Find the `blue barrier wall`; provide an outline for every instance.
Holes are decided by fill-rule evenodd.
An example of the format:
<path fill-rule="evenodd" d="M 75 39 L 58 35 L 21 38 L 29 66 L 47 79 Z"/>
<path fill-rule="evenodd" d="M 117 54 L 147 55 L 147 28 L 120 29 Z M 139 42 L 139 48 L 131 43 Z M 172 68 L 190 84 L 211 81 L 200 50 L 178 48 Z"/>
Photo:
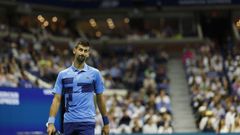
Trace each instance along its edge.
<path fill-rule="evenodd" d="M 48 119 L 49 111 L 50 107 L 53 97 L 50 90 L 35 89 L 13 88 L 6 88 L 0 87 L 0 134 L 3 135 L 20 134 L 24 132 L 26 135 L 27 131 L 29 133 L 46 133 L 46 127 L 45 125 Z M 56 119 L 56 124 L 55 124 L 58 129 L 60 129 L 60 117 L 59 112 Z"/>

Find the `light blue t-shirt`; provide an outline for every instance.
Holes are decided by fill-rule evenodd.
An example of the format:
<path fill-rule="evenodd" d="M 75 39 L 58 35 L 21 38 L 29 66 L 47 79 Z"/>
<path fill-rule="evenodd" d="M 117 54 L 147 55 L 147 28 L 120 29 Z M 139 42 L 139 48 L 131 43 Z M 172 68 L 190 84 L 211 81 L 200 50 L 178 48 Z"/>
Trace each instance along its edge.
<path fill-rule="evenodd" d="M 104 86 L 100 71 L 86 64 L 84 64 L 84 68 L 81 70 L 79 70 L 72 65 L 72 66 L 64 70 L 59 73 L 54 87 L 53 89 L 53 93 L 64 95 L 65 99 L 65 110 L 66 110 L 64 114 L 64 123 L 73 122 L 95 122 L 95 114 L 96 116 L 94 101 L 94 93 L 99 94 L 103 93 L 104 89 Z"/>

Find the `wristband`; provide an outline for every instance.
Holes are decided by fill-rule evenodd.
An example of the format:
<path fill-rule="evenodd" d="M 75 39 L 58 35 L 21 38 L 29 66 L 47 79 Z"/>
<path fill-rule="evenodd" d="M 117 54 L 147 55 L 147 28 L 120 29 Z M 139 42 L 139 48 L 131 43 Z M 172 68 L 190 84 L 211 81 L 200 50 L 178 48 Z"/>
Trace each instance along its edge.
<path fill-rule="evenodd" d="M 103 123 L 104 125 L 108 125 L 109 124 L 109 120 L 107 116 L 103 116 L 102 119 L 103 119 Z"/>
<path fill-rule="evenodd" d="M 55 117 L 51 117 L 51 115 L 48 119 L 48 123 L 50 124 L 50 123 L 54 124 L 55 120 Z"/>

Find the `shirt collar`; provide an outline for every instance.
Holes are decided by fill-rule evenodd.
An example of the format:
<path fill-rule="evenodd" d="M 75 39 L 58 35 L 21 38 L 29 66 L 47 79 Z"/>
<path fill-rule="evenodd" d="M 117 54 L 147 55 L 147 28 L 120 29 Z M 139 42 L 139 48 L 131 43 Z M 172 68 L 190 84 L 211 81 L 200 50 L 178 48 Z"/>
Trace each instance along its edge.
<path fill-rule="evenodd" d="M 84 64 L 84 68 L 80 70 L 73 65 L 73 63 L 71 67 L 74 72 L 78 72 L 81 71 L 79 72 L 84 71 L 85 72 L 89 69 L 87 64 L 85 62 Z"/>

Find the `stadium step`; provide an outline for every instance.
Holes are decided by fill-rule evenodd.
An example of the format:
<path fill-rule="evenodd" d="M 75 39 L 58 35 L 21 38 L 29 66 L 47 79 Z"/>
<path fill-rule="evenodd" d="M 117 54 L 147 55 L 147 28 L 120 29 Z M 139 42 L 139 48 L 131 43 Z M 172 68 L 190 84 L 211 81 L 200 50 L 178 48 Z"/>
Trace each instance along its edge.
<path fill-rule="evenodd" d="M 174 131 L 176 132 L 183 133 L 196 132 L 198 131 L 196 127 L 194 116 L 192 112 L 192 109 L 190 105 L 190 99 L 189 90 L 187 84 L 187 82 L 183 66 L 180 59 L 174 58 L 176 59 L 171 59 L 168 63 L 168 75 L 171 81 L 170 84 L 170 92 L 172 105 L 173 117 L 173 123 Z"/>

